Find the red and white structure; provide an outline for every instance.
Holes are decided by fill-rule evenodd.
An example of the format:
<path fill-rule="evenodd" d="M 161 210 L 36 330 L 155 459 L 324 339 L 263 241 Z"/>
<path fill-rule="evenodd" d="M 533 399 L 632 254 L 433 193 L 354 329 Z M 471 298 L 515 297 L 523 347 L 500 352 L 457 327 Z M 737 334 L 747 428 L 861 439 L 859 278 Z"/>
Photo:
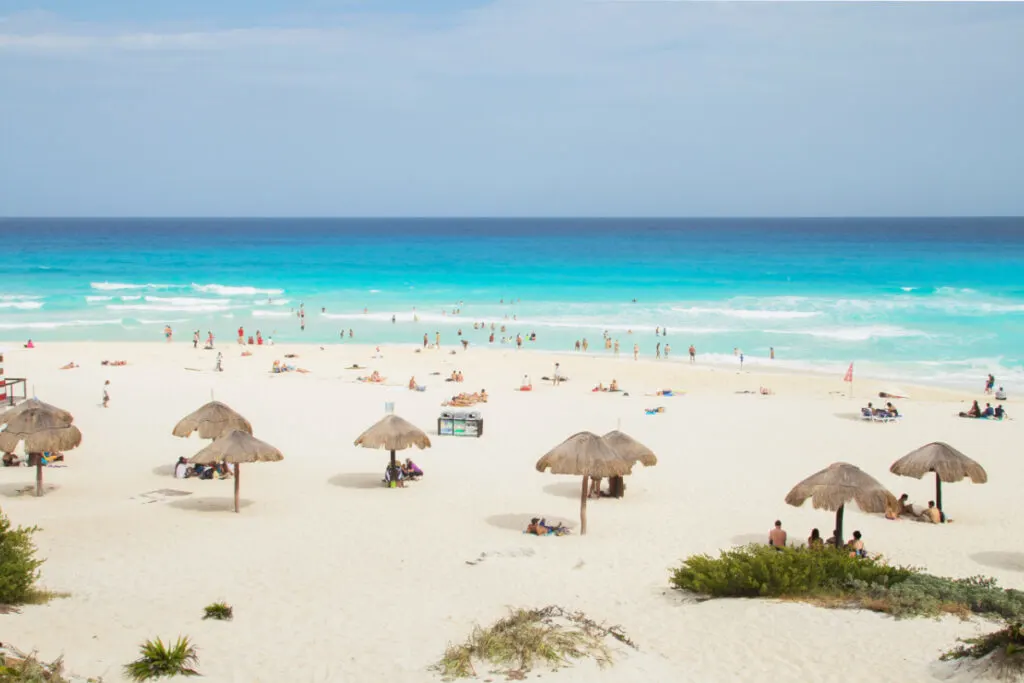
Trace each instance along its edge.
<path fill-rule="evenodd" d="M 4 359 L 2 350 L 0 350 L 0 405 L 6 403 L 7 399 L 7 392 L 6 383 L 4 375 L 3 363 Z"/>

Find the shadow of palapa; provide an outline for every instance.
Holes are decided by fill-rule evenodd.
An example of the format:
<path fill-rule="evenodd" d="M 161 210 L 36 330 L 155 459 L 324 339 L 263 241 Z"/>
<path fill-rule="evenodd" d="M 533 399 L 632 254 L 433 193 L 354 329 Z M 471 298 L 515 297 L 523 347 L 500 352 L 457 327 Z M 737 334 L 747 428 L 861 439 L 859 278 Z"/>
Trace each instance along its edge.
<path fill-rule="evenodd" d="M 152 474 L 160 476 L 173 476 L 175 470 L 176 464 L 168 464 L 159 466 L 152 469 Z"/>
<path fill-rule="evenodd" d="M 170 501 L 168 505 L 175 508 L 186 510 L 204 512 L 234 512 L 234 502 L 232 497 L 228 496 L 222 497 L 187 498 Z M 239 508 L 245 508 L 251 506 L 253 502 L 247 499 L 239 499 Z"/>
<path fill-rule="evenodd" d="M 976 553 L 968 557 L 978 563 L 990 567 L 1013 571 L 1024 572 L 1024 553 L 1018 552 L 1009 552 L 1005 551 L 1001 552 L 992 551 Z"/>
<path fill-rule="evenodd" d="M 28 497 L 35 497 L 35 482 L 20 482 L 0 485 L 0 495 L 11 498 Z M 55 485 L 44 483 L 43 488 L 43 497 L 54 491 L 59 487 Z"/>
<path fill-rule="evenodd" d="M 560 517 L 547 515 L 536 513 L 512 513 L 508 514 L 493 515 L 485 518 L 487 524 L 501 529 L 524 532 L 534 517 L 544 518 L 548 525 L 556 526 L 560 523 L 566 527 L 572 529 L 574 528 L 574 523 Z"/>
<path fill-rule="evenodd" d="M 336 475 L 328 479 L 329 484 L 336 486 L 353 489 L 363 489 L 386 488 L 383 482 L 383 476 L 379 474 L 363 473 L 347 473 Z"/>

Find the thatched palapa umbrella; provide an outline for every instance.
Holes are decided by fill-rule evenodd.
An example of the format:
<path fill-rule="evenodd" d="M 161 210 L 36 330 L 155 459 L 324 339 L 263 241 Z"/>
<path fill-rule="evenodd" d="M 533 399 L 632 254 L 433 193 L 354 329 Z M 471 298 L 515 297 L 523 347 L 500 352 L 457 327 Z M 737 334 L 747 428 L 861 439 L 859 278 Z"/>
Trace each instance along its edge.
<path fill-rule="evenodd" d="M 646 467 L 657 465 L 657 457 L 648 447 L 637 441 L 630 436 L 618 430 L 613 430 L 602 437 L 616 452 L 623 459 L 627 461 L 632 465 L 639 462 Z M 622 476 L 615 476 L 609 480 L 609 494 L 620 499 L 624 494 L 624 482 Z"/>
<path fill-rule="evenodd" d="M 280 461 L 284 456 L 277 448 L 255 438 L 245 431 L 232 430 L 217 439 L 190 459 L 190 463 L 209 465 L 224 463 L 233 464 L 234 482 L 234 512 L 239 513 L 240 464 L 245 463 Z"/>
<path fill-rule="evenodd" d="M 605 439 L 590 432 L 580 432 L 570 437 L 541 458 L 536 465 L 537 471 L 542 472 L 549 468 L 553 474 L 565 474 L 582 476 L 580 519 L 581 519 L 581 536 L 586 534 L 587 526 L 586 507 L 588 495 L 588 481 L 589 477 L 612 477 L 630 474 L 632 463 L 622 458 Z"/>
<path fill-rule="evenodd" d="M 73 421 L 73 416 L 67 411 L 39 400 L 34 397 L 25 400 L 0 414 L 0 425 L 6 424 L 9 420 L 27 410 L 42 409 L 55 414 L 63 419 L 70 425 Z"/>
<path fill-rule="evenodd" d="M 897 499 L 876 480 L 855 466 L 847 463 L 839 462 L 831 465 L 799 483 L 785 497 L 785 503 L 798 507 L 810 498 L 815 509 L 824 509 L 836 512 L 835 529 L 836 534 L 835 539 L 837 548 L 842 546 L 842 529 L 844 508 L 851 501 L 856 501 L 862 511 L 872 513 L 883 513 L 888 509 L 897 509 Z"/>
<path fill-rule="evenodd" d="M 5 428 L 0 434 L 0 450 L 11 453 L 15 450 L 19 442 L 23 442 L 24 451 L 29 454 L 30 464 L 34 461 L 36 468 L 36 497 L 42 496 L 42 452 L 60 452 L 73 449 L 82 443 L 82 435 L 78 428 L 71 424 L 72 416 L 65 411 L 37 402 L 38 404 L 25 409 L 16 408 L 17 412 L 12 417 L 9 410 L 4 414 Z"/>
<path fill-rule="evenodd" d="M 904 456 L 892 464 L 889 471 L 895 474 L 920 479 L 927 473 L 931 472 L 935 473 L 936 489 L 936 507 L 942 512 L 942 481 L 953 483 L 969 477 L 973 483 L 987 483 L 987 473 L 980 464 L 944 442 L 932 442 Z M 945 521 L 944 514 L 941 521 Z"/>
<path fill-rule="evenodd" d="M 391 486 L 396 486 L 398 468 L 395 454 L 397 450 L 403 450 L 415 446 L 421 449 L 432 447 L 428 436 L 421 430 L 406 420 L 394 414 L 388 414 L 364 432 L 354 441 L 354 445 L 374 449 L 384 449 L 390 451 L 390 462 L 389 466 Z"/>
<path fill-rule="evenodd" d="M 197 432 L 200 438 L 209 439 L 217 439 L 222 435 L 234 430 L 242 431 L 251 435 L 253 431 L 250 422 L 228 406 L 218 401 L 211 401 L 179 421 L 172 431 L 173 436 L 184 437 L 190 436 L 193 432 Z"/>

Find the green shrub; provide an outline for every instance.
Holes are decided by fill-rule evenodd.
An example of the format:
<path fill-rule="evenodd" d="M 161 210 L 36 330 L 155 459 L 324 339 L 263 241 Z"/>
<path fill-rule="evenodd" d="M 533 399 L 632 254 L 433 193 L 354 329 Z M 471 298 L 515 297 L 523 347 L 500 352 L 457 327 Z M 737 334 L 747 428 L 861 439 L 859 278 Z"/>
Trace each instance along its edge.
<path fill-rule="evenodd" d="M 217 602 L 209 605 L 204 608 L 204 615 L 203 619 L 226 620 L 233 620 L 233 608 L 225 602 Z"/>
<path fill-rule="evenodd" d="M 39 577 L 38 569 L 44 561 L 35 557 L 36 548 L 32 538 L 38 527 L 20 527 L 12 528 L 10 521 L 4 513 L 0 510 L 0 605 L 16 605 L 36 601 L 37 595 L 35 584 Z"/>
<path fill-rule="evenodd" d="M 198 664 L 197 650 L 187 637 L 180 637 L 172 644 L 164 644 L 161 639 L 148 640 L 140 646 L 140 658 L 124 666 L 126 676 L 135 681 L 145 681 L 157 678 L 179 676 L 200 676 L 194 667 Z"/>
<path fill-rule="evenodd" d="M 992 658 L 989 663 L 997 677 L 1005 679 L 1020 680 L 1024 677 L 1024 625 L 1020 621 L 1007 623 L 1003 629 L 975 638 L 962 639 L 959 646 L 943 654 L 940 659 L 944 661 L 969 659 L 978 660 L 991 654 Z"/>
<path fill-rule="evenodd" d="M 721 552 L 717 559 L 704 554 L 688 557 L 681 566 L 673 571 L 670 582 L 677 588 L 712 597 L 778 597 L 807 595 L 840 591 L 855 581 L 870 585 L 893 585 L 905 580 L 914 573 L 914 569 L 891 566 L 875 559 L 850 557 L 849 552 L 828 547 L 815 549 L 801 547 L 778 550 L 766 545 L 753 544 Z"/>
<path fill-rule="evenodd" d="M 971 614 L 1015 620 L 1024 620 L 1024 592 L 1000 588 L 994 579 L 982 577 L 973 577 L 965 579 L 953 579 L 921 573 L 912 576 L 896 585 L 888 586 L 869 586 L 865 584 L 855 583 L 851 587 L 857 596 L 880 602 L 880 611 L 885 611 L 897 617 L 934 616 L 951 613 L 966 617 Z"/>

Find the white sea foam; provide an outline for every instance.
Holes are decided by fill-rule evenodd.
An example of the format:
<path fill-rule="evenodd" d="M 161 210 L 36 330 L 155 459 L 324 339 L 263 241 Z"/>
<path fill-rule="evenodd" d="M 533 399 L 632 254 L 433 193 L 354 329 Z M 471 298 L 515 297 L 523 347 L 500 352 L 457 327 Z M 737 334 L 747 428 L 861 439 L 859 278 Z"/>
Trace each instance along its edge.
<path fill-rule="evenodd" d="M 110 320 L 76 320 L 54 321 L 17 322 L 13 323 L 0 323 L 0 329 L 55 329 L 65 327 L 79 327 L 122 324 L 122 319 L 114 319 Z"/>
<path fill-rule="evenodd" d="M 0 297 L 0 301 L 25 301 L 38 300 L 44 297 L 38 296 L 29 295 L 11 294 L 2 294 Z"/>
<path fill-rule="evenodd" d="M 765 333 L 787 335 L 803 335 L 845 341 L 867 341 L 873 339 L 915 337 L 929 337 L 928 333 L 922 331 L 903 328 L 895 326 L 879 325 L 877 326 L 843 327 L 833 328 L 781 330 L 765 330 Z"/>
<path fill-rule="evenodd" d="M 692 307 L 686 308 L 672 307 L 671 311 L 692 315 L 715 315 L 745 319 L 760 320 L 787 319 L 801 319 L 815 317 L 821 315 L 821 311 L 794 311 L 750 309 Z"/>
<path fill-rule="evenodd" d="M 0 308 L 10 308 L 22 310 L 33 310 L 42 308 L 45 303 L 38 301 L 0 301 Z"/>
<path fill-rule="evenodd" d="M 188 322 L 188 319 L 150 319 L 140 318 L 136 320 L 141 324 L 150 325 L 164 325 L 168 324 Z"/>
<path fill-rule="evenodd" d="M 919 288 L 908 286 L 903 286 L 905 287 L 900 287 L 901 290 L 905 292 L 910 292 L 915 291 Z"/>
<path fill-rule="evenodd" d="M 253 310 L 251 314 L 255 317 L 268 318 L 284 318 L 291 317 L 292 313 L 285 311 L 261 310 Z"/>
<path fill-rule="evenodd" d="M 144 283 L 146 284 L 123 283 L 99 282 L 92 282 L 89 286 L 93 289 L 104 291 L 131 290 L 143 290 L 147 289 L 154 290 L 179 288 L 183 285 Z"/>
<path fill-rule="evenodd" d="M 252 302 L 252 305 L 263 306 L 268 305 L 279 306 L 283 306 L 288 304 L 292 301 L 289 299 L 260 299 Z"/>
<path fill-rule="evenodd" d="M 84 300 L 88 303 L 107 301 L 113 300 L 115 298 L 112 296 L 106 296 L 100 295 L 98 296 L 86 296 Z"/>
<path fill-rule="evenodd" d="M 191 286 L 194 291 L 213 294 L 221 296 L 248 296 L 264 294 L 268 296 L 279 295 L 283 293 L 283 289 L 265 289 L 249 286 L 229 286 L 217 284 L 212 284 L 204 285 L 193 283 Z"/>
<path fill-rule="evenodd" d="M 226 306 L 232 302 L 228 299 L 211 299 L 196 297 L 172 297 L 150 296 L 146 295 L 143 299 L 147 302 L 164 304 L 170 306 L 178 306 L 186 309 L 198 305 L 209 305 Z"/>
<path fill-rule="evenodd" d="M 106 310 L 117 311 L 140 311 L 163 312 L 190 313 L 197 313 L 216 312 L 229 310 L 230 306 L 214 304 L 201 304 L 181 305 L 167 304 L 148 303 L 144 304 L 111 304 L 106 306 Z"/>

